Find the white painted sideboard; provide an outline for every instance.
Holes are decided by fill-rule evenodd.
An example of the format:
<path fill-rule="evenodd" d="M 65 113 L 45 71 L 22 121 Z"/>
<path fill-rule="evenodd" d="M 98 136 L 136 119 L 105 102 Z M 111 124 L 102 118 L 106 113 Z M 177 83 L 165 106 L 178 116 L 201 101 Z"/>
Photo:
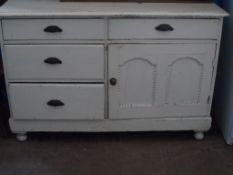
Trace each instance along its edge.
<path fill-rule="evenodd" d="M 195 139 L 203 139 L 203 132 L 208 131 L 211 125 L 211 119 L 210 112 L 214 87 L 220 42 L 223 17 L 229 15 L 214 4 L 202 4 L 142 3 L 62 3 L 57 0 L 10 0 L 0 9 L 1 25 L 1 45 L 11 114 L 10 127 L 19 140 L 26 140 L 26 132 L 61 131 L 97 132 L 120 131 L 164 131 L 187 130 L 195 131 Z"/>

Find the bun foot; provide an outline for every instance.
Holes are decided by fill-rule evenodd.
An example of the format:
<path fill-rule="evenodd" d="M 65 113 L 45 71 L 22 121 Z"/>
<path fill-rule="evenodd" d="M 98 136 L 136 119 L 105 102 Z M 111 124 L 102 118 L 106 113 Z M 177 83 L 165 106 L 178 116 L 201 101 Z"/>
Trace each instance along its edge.
<path fill-rule="evenodd" d="M 194 138 L 197 140 L 203 140 L 204 138 L 204 133 L 202 132 L 195 132 L 194 134 Z"/>
<path fill-rule="evenodd" d="M 17 133 L 16 135 L 16 139 L 21 142 L 28 140 L 27 139 L 27 134 L 25 133 Z"/>

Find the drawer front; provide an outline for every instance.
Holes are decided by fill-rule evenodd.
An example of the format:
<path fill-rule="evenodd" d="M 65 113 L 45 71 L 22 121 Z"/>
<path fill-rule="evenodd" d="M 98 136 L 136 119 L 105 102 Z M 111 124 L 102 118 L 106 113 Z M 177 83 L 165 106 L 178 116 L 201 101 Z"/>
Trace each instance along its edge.
<path fill-rule="evenodd" d="M 12 113 L 13 118 L 18 119 L 32 119 L 36 120 L 51 119 L 62 119 L 67 120 L 69 119 L 80 120 L 104 119 L 104 84 L 75 84 L 71 85 L 63 84 L 11 84 L 9 87 L 9 94 Z"/>
<path fill-rule="evenodd" d="M 213 19 L 110 19 L 109 24 L 109 38 L 112 39 L 203 39 L 213 39 L 217 38 L 218 34 L 219 24 L 219 20 Z"/>
<path fill-rule="evenodd" d="M 3 27 L 3 35 L 5 40 L 21 40 L 28 39 L 26 40 L 41 39 L 41 40 L 48 39 L 52 40 L 67 39 L 100 39 L 98 40 L 104 39 L 104 19 L 6 19 L 2 21 Z"/>
<path fill-rule="evenodd" d="M 101 45 L 5 45 L 6 62 L 8 79 L 11 80 L 20 80 L 27 81 L 25 80 L 35 81 L 39 80 L 50 81 L 55 80 L 53 81 L 61 80 L 68 81 L 77 80 L 104 80 L 104 47 Z"/>

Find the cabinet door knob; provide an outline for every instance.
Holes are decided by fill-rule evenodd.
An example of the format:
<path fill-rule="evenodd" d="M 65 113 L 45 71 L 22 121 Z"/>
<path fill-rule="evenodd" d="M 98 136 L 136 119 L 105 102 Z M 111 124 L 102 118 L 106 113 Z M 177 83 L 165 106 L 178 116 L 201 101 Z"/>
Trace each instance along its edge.
<path fill-rule="evenodd" d="M 110 84 L 113 86 L 115 86 L 117 83 L 117 79 L 115 78 L 111 78 L 110 80 Z"/>
<path fill-rule="evenodd" d="M 44 32 L 53 33 L 59 33 L 63 31 L 60 27 L 55 25 L 50 25 L 52 26 L 47 26 L 44 30 Z"/>
<path fill-rule="evenodd" d="M 65 105 L 62 101 L 55 99 L 49 101 L 48 100 L 47 105 L 54 107 L 64 106 Z"/>
<path fill-rule="evenodd" d="M 59 59 L 55 57 L 48 57 L 50 58 L 46 58 L 44 61 L 44 63 L 51 64 L 62 64 L 62 61 Z"/>
<path fill-rule="evenodd" d="M 169 31 L 173 31 L 174 29 L 171 25 L 167 24 L 161 24 L 156 27 L 154 28 L 158 31 L 160 31 L 164 32 Z"/>

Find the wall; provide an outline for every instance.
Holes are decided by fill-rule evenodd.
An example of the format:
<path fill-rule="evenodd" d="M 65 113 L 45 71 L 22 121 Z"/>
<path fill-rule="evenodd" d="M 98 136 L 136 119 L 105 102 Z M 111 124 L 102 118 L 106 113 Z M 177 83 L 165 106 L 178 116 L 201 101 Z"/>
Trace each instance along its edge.
<path fill-rule="evenodd" d="M 214 0 L 215 3 L 221 6 L 224 0 Z"/>

